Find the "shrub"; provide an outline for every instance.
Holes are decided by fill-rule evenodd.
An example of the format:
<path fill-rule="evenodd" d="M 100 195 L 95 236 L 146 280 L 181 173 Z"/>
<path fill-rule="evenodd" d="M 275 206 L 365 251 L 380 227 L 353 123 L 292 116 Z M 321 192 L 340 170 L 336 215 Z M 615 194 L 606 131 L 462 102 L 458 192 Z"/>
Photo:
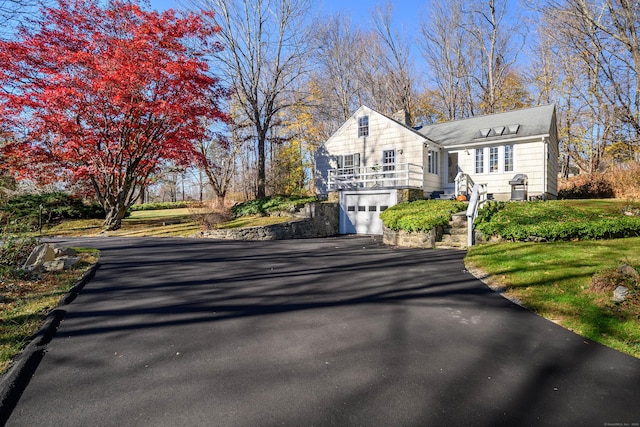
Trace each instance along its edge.
<path fill-rule="evenodd" d="M 505 207 L 505 202 L 499 201 L 487 201 L 479 211 L 476 219 L 474 224 L 484 223 L 488 223 L 494 215 Z"/>
<path fill-rule="evenodd" d="M 606 175 L 613 189 L 616 198 L 633 199 L 640 200 L 640 162 L 627 162 L 625 163 L 613 165 L 608 171 Z"/>
<path fill-rule="evenodd" d="M 192 202 L 184 201 L 177 202 L 158 202 L 152 203 L 136 204 L 132 205 L 129 209 L 130 212 L 136 211 L 159 210 L 174 209 L 178 209 L 191 207 Z"/>
<path fill-rule="evenodd" d="M 6 226 L 0 235 L 0 277 L 22 278 L 27 273 L 23 272 L 20 268 L 27 258 L 35 246 L 39 243 L 36 238 L 27 236 L 21 233 L 9 232 L 9 228 Z"/>
<path fill-rule="evenodd" d="M 497 236 L 513 241 L 538 240 L 554 241 L 578 239 L 590 240 L 640 236 L 640 217 L 623 215 L 620 211 L 610 212 L 603 209 L 586 209 L 561 201 L 549 201 L 545 202 L 524 202 L 506 203 L 503 209 L 491 215 L 487 222 L 477 222 L 476 229 L 486 237 Z"/>
<path fill-rule="evenodd" d="M 559 190 L 558 195 L 560 199 L 587 199 L 610 198 L 615 196 L 614 190 L 607 177 L 601 174 L 593 174 L 589 175 L 581 175 L 565 180 L 561 180 L 559 184 Z"/>
<path fill-rule="evenodd" d="M 13 224 L 26 227 L 31 230 L 36 230 L 39 224 L 40 210 L 40 206 L 42 206 L 42 215 L 43 224 L 52 224 L 57 223 L 65 219 L 72 219 L 95 218 L 103 219 L 105 215 L 103 208 L 98 203 L 87 203 L 81 198 L 75 197 L 65 193 L 59 192 L 51 192 L 53 193 L 33 194 L 29 194 L 12 197 L 0 208 L 4 213 L 7 219 Z"/>
<path fill-rule="evenodd" d="M 235 218 L 252 215 L 264 215 L 270 212 L 285 211 L 301 207 L 307 203 L 317 201 L 317 198 L 313 197 L 281 196 L 274 196 L 261 199 L 257 199 L 237 204 L 231 208 L 232 213 Z"/>
<path fill-rule="evenodd" d="M 417 201 L 403 203 L 390 207 L 379 215 L 385 226 L 393 230 L 402 230 L 411 232 L 420 231 L 428 231 L 438 226 L 446 226 L 450 220 L 452 214 L 466 210 L 467 205 L 466 202 L 442 200 L 421 200 Z"/>

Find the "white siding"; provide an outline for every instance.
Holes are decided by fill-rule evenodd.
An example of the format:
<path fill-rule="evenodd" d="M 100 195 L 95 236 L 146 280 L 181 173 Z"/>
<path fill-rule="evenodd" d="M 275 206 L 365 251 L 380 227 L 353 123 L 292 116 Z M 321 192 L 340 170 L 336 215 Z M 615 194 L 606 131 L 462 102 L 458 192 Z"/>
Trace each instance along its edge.
<path fill-rule="evenodd" d="M 503 172 L 502 168 L 499 172 L 489 173 L 487 166 L 487 154 L 485 154 L 485 166 L 484 173 L 480 174 L 475 174 L 475 148 L 484 148 L 489 146 L 478 146 L 465 150 L 458 151 L 459 155 L 459 165 L 463 172 L 469 174 L 475 183 L 482 184 L 487 184 L 487 192 L 493 194 L 496 199 L 506 199 L 510 198 L 511 192 L 511 186 L 509 182 L 516 174 L 525 174 L 528 178 L 528 195 L 539 195 L 544 192 L 545 178 L 544 170 L 545 158 L 545 144 L 540 140 L 536 141 L 522 142 L 514 143 L 514 170 L 509 172 Z M 503 152 L 500 152 L 501 157 Z"/>
<path fill-rule="evenodd" d="M 361 107 L 324 145 L 318 152 L 316 158 L 317 179 L 316 184 L 319 193 L 326 193 L 326 169 L 337 168 L 336 156 L 360 153 L 360 166 L 369 167 L 382 164 L 383 151 L 396 149 L 396 164 L 410 163 L 422 165 L 424 138 L 385 116 L 365 107 Z M 365 115 L 369 115 L 369 137 L 358 137 L 358 118 Z"/>

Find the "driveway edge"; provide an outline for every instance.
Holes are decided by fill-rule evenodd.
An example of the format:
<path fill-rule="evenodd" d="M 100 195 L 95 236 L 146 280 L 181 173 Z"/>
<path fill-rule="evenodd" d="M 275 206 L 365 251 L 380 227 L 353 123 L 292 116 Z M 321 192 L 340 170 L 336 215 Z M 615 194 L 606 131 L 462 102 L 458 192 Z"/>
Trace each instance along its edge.
<path fill-rule="evenodd" d="M 59 302 L 57 306 L 46 317 L 43 324 L 24 349 L 16 358 L 9 369 L 0 380 L 0 425 L 5 425 L 44 355 L 47 345 L 52 339 L 66 312 L 61 307 L 71 303 L 81 291 L 87 283 L 91 281 L 100 265 L 97 261 L 82 276 Z"/>

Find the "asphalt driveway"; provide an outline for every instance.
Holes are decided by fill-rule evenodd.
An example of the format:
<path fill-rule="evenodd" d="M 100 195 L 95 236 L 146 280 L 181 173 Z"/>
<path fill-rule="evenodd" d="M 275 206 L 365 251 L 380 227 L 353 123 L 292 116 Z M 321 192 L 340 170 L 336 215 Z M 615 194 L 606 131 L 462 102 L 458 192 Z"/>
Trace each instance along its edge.
<path fill-rule="evenodd" d="M 640 361 L 590 342 L 503 299 L 464 270 L 461 251 L 397 249 L 364 236 L 297 241 L 243 242 L 178 239 L 91 239 L 79 244 L 102 249 L 101 265 L 95 276 L 72 304 L 31 380 L 8 421 L 10 426 L 256 426 L 391 425 L 458 426 L 536 425 L 579 426 L 632 425 L 640 423 Z"/>

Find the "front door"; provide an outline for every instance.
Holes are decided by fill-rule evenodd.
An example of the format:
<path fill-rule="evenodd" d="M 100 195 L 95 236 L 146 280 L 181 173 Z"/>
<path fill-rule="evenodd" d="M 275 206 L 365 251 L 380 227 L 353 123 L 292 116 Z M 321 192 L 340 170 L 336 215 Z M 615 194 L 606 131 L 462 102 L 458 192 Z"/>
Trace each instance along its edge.
<path fill-rule="evenodd" d="M 455 179 L 459 171 L 458 168 L 458 153 L 449 152 L 447 155 L 448 159 L 447 160 L 447 169 L 446 178 L 447 180 L 445 184 L 445 188 L 455 188 Z"/>

